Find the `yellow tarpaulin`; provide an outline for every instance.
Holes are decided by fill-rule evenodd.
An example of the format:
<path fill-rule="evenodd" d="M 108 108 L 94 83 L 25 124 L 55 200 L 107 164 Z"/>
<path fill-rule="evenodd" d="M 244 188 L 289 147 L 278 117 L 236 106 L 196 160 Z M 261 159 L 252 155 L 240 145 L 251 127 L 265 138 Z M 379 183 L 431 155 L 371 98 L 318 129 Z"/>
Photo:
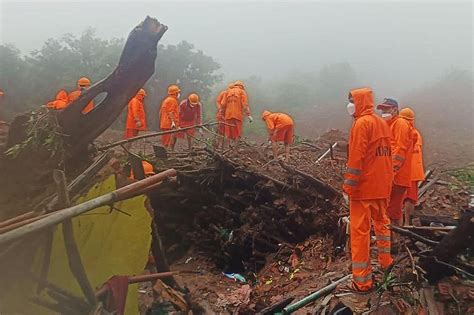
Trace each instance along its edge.
<path fill-rule="evenodd" d="M 73 219 L 74 232 L 76 240 L 89 281 L 94 288 L 99 286 L 114 275 L 133 275 L 142 274 L 147 260 L 151 242 L 151 218 L 144 205 L 145 197 L 144 195 L 116 203 L 114 207 L 129 214 L 122 213 L 107 206 L 98 208 Z M 4 267 L 0 271 L 0 314 L 51 314 L 51 311 L 31 303 L 28 298 L 36 295 L 37 283 L 30 277 L 28 270 L 20 270 L 30 265 L 33 274 L 39 276 L 44 253 L 44 243 L 37 251 L 30 264 L 24 262 L 26 256 L 21 256 L 23 261 L 8 271 Z M 82 291 L 70 271 L 66 256 L 61 228 L 55 227 L 48 281 L 73 293 L 77 296 L 83 297 Z M 91 199 L 115 190 L 115 178 L 111 176 L 91 189 L 78 203 Z M 138 314 L 138 299 L 137 284 L 129 286 L 126 310 L 126 314 Z M 42 294 L 42 298 L 49 299 Z"/>

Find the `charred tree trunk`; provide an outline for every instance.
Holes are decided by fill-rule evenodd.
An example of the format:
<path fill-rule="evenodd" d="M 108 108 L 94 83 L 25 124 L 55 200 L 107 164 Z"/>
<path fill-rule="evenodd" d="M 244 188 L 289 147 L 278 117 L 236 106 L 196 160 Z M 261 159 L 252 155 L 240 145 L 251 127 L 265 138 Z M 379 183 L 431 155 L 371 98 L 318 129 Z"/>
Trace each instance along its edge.
<path fill-rule="evenodd" d="M 12 209 L 3 209 L 2 204 L 9 205 L 11 200 L 22 200 L 26 196 L 35 198 L 49 190 L 53 191 L 50 186 L 53 168 L 66 169 L 69 177 L 79 173 L 90 164 L 87 152 L 87 146 L 110 126 L 115 121 L 129 101 L 154 73 L 157 53 L 157 44 L 168 28 L 153 18 L 147 16 L 144 21 L 134 28 L 128 37 L 116 68 L 108 77 L 99 82 L 83 93 L 63 111 L 52 111 L 19 115 L 13 121 L 10 127 L 6 144 L 6 150 L 10 149 L 10 154 L 0 154 L 0 186 L 5 188 L 0 193 L 0 216 L 8 217 L 19 213 L 9 213 Z M 86 114 L 81 113 L 83 109 L 92 100 L 101 93 L 107 93 L 105 97 L 93 110 Z M 17 204 L 17 208 L 24 207 L 26 211 L 34 201 L 26 199 L 24 203 Z M 12 150 L 16 152 L 12 155 Z"/>
<path fill-rule="evenodd" d="M 458 227 L 445 236 L 441 241 L 434 249 L 429 256 L 421 259 L 419 264 L 428 272 L 427 277 L 431 283 L 434 283 L 446 276 L 453 274 L 453 268 L 446 265 L 450 263 L 457 255 L 462 253 L 468 249 L 473 250 L 474 246 L 474 212 L 467 212 L 460 218 Z"/>
<path fill-rule="evenodd" d="M 153 18 L 148 17 L 131 32 L 127 40 L 117 67 L 109 76 L 92 87 L 63 111 L 58 118 L 64 132 L 69 136 L 67 141 L 75 146 L 84 146 L 91 142 L 103 132 L 115 121 L 129 101 L 154 73 L 158 42 L 168 28 Z M 90 101 L 103 92 L 107 93 L 106 98 L 87 114 L 80 113 Z"/>

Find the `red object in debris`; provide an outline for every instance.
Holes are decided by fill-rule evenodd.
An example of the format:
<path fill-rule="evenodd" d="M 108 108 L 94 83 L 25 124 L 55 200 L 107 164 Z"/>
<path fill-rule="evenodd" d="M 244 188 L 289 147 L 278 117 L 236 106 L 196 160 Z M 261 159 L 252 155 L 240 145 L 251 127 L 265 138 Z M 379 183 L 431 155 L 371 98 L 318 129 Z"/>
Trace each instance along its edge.
<path fill-rule="evenodd" d="M 438 289 L 441 295 L 451 296 L 452 294 L 452 289 L 449 283 L 445 282 L 441 282 L 439 283 L 438 284 Z"/>
<path fill-rule="evenodd" d="M 108 280 L 105 285 L 108 289 L 108 294 L 106 300 L 106 308 L 108 312 L 113 312 L 118 315 L 123 315 L 124 313 L 126 302 L 128 290 L 129 278 L 128 276 L 114 276 Z"/>

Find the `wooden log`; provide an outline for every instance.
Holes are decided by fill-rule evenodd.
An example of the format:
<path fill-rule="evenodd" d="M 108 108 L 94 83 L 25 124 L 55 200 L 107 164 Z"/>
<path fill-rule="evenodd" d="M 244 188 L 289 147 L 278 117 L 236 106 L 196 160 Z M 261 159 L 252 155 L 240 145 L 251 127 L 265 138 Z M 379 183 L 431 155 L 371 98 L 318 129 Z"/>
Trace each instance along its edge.
<path fill-rule="evenodd" d="M 397 233 L 414 239 L 423 243 L 427 245 L 434 246 L 438 245 L 440 243 L 426 238 L 411 231 L 398 227 L 399 226 L 390 225 L 389 227 L 392 231 Z"/>
<path fill-rule="evenodd" d="M 427 271 L 427 279 L 433 284 L 445 276 L 448 276 L 452 274 L 452 269 L 448 265 L 457 255 L 463 253 L 466 249 L 474 250 L 474 212 L 467 212 L 460 218 L 458 227 L 447 234 L 426 258 L 420 258 L 420 266 Z M 441 262 L 446 264 L 439 263 Z"/>

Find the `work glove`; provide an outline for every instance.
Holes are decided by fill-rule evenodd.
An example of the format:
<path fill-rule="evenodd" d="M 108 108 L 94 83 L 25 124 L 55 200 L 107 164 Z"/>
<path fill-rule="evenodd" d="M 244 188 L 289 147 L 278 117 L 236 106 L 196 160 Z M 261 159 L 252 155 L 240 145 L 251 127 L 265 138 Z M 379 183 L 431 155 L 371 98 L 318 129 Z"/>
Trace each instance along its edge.
<path fill-rule="evenodd" d="M 248 117 L 248 120 L 251 124 L 253 122 L 253 118 L 250 114 Z"/>
<path fill-rule="evenodd" d="M 349 196 L 345 193 L 343 193 L 344 204 L 345 203 L 347 205 L 349 205 Z"/>
<path fill-rule="evenodd" d="M 141 124 L 140 120 L 136 120 L 135 122 L 137 127 L 140 128 L 142 127 L 142 122 Z"/>
<path fill-rule="evenodd" d="M 272 141 L 270 139 L 268 142 L 268 146 L 271 146 L 272 145 Z"/>
<path fill-rule="evenodd" d="M 173 121 L 172 120 L 171 128 L 174 129 L 176 128 L 176 123 Z"/>
<path fill-rule="evenodd" d="M 203 132 L 202 128 L 198 128 L 200 134 L 201 134 L 202 136 Z"/>

